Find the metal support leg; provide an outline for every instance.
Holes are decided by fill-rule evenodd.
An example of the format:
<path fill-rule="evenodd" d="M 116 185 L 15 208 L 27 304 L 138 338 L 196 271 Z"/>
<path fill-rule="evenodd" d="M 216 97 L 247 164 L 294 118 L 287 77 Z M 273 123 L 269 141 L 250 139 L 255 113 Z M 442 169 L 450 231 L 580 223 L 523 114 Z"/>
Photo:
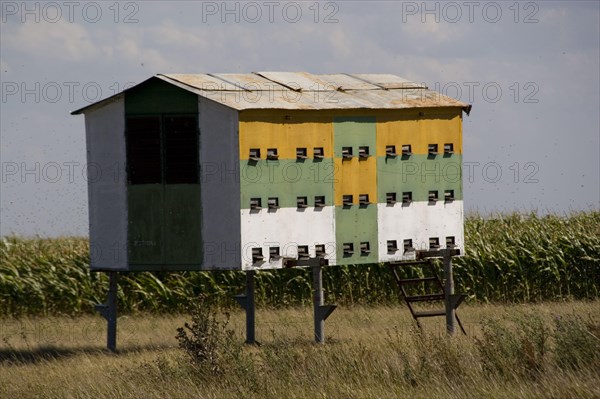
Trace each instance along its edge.
<path fill-rule="evenodd" d="M 254 276 L 255 272 L 251 270 L 246 272 L 246 291 L 244 295 L 236 295 L 234 298 L 238 303 L 246 312 L 246 344 L 255 344 L 255 311 L 254 288 Z"/>
<path fill-rule="evenodd" d="M 452 265 L 452 256 L 446 253 L 443 258 L 444 267 L 445 283 L 445 300 L 446 322 L 447 332 L 450 334 L 454 334 L 455 330 L 455 319 L 456 307 L 454 299 L 454 285 Z"/>
<path fill-rule="evenodd" d="M 319 266 L 315 266 L 312 268 L 313 278 L 313 288 L 314 324 L 314 329 L 315 341 L 322 344 L 325 342 L 324 331 L 324 319 L 320 317 L 320 313 L 319 309 L 324 305 L 324 298 L 322 284 L 322 268 Z"/>
<path fill-rule="evenodd" d="M 117 284 L 118 276 L 117 272 L 109 272 L 109 284 L 108 299 L 106 304 L 98 304 L 95 308 L 107 321 L 107 349 L 112 352 L 116 352 L 117 328 L 117 291 L 118 287 Z"/>
<path fill-rule="evenodd" d="M 325 344 L 324 326 L 324 322 L 335 309 L 337 305 L 324 305 L 324 298 L 322 282 L 322 268 L 320 265 L 312 266 L 313 280 L 313 289 L 314 325 L 315 342 L 322 344 Z"/>

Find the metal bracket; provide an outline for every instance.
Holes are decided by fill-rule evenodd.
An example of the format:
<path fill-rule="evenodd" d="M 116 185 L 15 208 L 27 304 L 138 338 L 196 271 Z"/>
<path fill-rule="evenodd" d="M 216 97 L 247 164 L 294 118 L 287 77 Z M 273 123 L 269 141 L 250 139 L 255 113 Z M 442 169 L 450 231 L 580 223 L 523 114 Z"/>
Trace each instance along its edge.
<path fill-rule="evenodd" d="M 238 303 L 238 304 L 241 308 L 245 310 L 247 306 L 247 295 L 243 294 L 233 295 L 234 300 Z"/>
<path fill-rule="evenodd" d="M 450 307 L 456 310 L 464 300 L 466 297 L 466 295 L 462 294 L 454 294 L 450 295 Z"/>
<path fill-rule="evenodd" d="M 102 317 L 108 321 L 109 319 L 109 308 L 108 304 L 96 304 L 94 307 L 94 308 Z"/>
<path fill-rule="evenodd" d="M 320 305 L 322 306 L 318 306 L 316 311 L 317 313 L 317 318 L 320 320 L 327 320 L 327 319 L 333 312 L 337 307 L 337 305 Z"/>

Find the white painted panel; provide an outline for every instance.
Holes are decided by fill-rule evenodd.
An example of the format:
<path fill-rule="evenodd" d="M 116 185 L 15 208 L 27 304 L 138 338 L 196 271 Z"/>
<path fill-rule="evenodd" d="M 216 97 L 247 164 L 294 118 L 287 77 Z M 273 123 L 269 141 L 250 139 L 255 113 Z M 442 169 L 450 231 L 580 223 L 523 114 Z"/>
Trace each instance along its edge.
<path fill-rule="evenodd" d="M 126 179 L 125 113 L 124 98 L 121 96 L 102 107 L 93 109 L 85 114 L 87 156 L 88 170 L 88 198 L 90 233 L 91 269 L 127 270 L 127 202 Z"/>
<path fill-rule="evenodd" d="M 300 210 L 296 208 L 282 208 L 275 210 L 264 209 L 259 210 L 241 209 L 241 238 L 242 268 L 246 270 L 251 269 L 261 269 L 282 268 L 281 262 L 269 262 L 269 247 L 278 246 L 282 257 L 297 259 L 297 246 L 302 245 L 309 246 L 309 257 L 315 257 L 316 245 L 326 245 L 326 258 L 331 266 L 335 264 L 335 235 L 334 226 L 335 208 L 331 206 L 319 209 L 311 207 Z M 265 261 L 252 265 L 252 248 L 261 247 Z"/>
<path fill-rule="evenodd" d="M 202 270 L 240 269 L 240 202 L 238 112 L 203 97 L 199 97 L 200 163 L 201 171 L 202 231 L 203 259 Z"/>
<path fill-rule="evenodd" d="M 414 253 L 403 255 L 403 239 L 412 239 L 414 248 L 418 250 L 429 250 L 429 237 L 439 237 L 441 248 L 445 248 L 446 236 L 454 236 L 457 247 L 464 254 L 463 200 L 450 202 L 438 201 L 433 204 L 424 201 L 414 202 L 407 206 L 400 203 L 391 206 L 387 204 L 378 204 L 378 224 L 379 260 L 383 262 L 414 259 Z M 399 250 L 393 254 L 387 253 L 387 240 L 397 240 Z"/>

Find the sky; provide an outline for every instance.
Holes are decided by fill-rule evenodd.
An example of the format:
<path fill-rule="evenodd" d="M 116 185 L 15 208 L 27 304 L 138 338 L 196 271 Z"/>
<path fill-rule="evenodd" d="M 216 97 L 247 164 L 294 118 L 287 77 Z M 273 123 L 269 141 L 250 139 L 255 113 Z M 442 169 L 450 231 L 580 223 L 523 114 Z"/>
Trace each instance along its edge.
<path fill-rule="evenodd" d="M 0 167 L 0 235 L 51 236 L 88 235 L 87 175 L 84 116 L 71 116 L 69 112 L 100 100 L 159 73 L 214 73 L 268 71 L 304 71 L 314 73 L 389 73 L 427 84 L 429 88 L 474 105 L 470 115 L 463 118 L 463 175 L 465 211 L 487 215 L 512 211 L 567 214 L 600 207 L 600 2 L 556 2 L 544 1 L 508 2 L 466 1 L 450 2 L 356 1 L 292 2 L 268 1 L 234 2 L 210 1 L 38 2 L 2 1 L 0 12 Z"/>

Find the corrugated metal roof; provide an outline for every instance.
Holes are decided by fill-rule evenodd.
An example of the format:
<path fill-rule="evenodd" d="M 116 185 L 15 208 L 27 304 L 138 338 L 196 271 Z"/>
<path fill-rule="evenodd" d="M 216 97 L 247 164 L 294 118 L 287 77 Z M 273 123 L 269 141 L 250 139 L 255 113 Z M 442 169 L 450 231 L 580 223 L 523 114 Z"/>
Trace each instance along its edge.
<path fill-rule="evenodd" d="M 306 72 L 257 72 L 257 74 L 291 89 L 295 91 L 326 91 L 327 89 L 328 83 L 320 79 L 318 75 L 314 75 Z"/>
<path fill-rule="evenodd" d="M 272 81 L 255 74 L 227 73 L 229 74 L 212 74 L 210 75 L 218 78 L 232 83 L 247 90 L 253 91 L 258 90 L 288 90 L 287 88 Z"/>
<path fill-rule="evenodd" d="M 332 109 L 396 109 L 426 107 L 461 107 L 469 114 L 471 105 L 430 90 L 425 85 L 413 82 L 395 75 L 387 74 L 332 74 L 316 75 L 304 72 L 259 72 L 247 74 L 157 74 L 157 78 L 237 110 L 256 109 L 300 109 L 309 110 Z M 110 99 L 106 99 L 71 113 L 78 114 L 92 107 L 96 107 Z"/>
<path fill-rule="evenodd" d="M 327 81 L 330 86 L 335 90 L 373 90 L 380 89 L 380 87 L 362 80 L 358 79 L 347 74 L 326 74 L 319 76 L 321 79 Z"/>
<path fill-rule="evenodd" d="M 213 91 L 217 90 L 234 91 L 245 90 L 237 85 L 232 84 L 220 78 L 206 74 L 170 74 L 168 75 L 158 75 L 158 77 L 165 76 L 171 79 L 201 90 L 208 90 Z"/>
<path fill-rule="evenodd" d="M 352 74 L 351 76 L 371 83 L 385 89 L 399 89 L 418 88 L 427 89 L 426 85 L 413 82 L 398 76 L 389 74 Z"/>

